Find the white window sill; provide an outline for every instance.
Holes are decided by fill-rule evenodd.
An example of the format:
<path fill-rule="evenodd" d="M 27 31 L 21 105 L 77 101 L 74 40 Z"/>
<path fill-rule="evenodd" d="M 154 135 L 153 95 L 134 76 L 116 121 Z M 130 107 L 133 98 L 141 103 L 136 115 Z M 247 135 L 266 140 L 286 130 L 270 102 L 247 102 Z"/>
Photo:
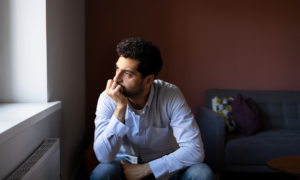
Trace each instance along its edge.
<path fill-rule="evenodd" d="M 43 119 L 61 108 L 61 102 L 57 101 L 58 102 L 40 103 L 0 103 L 0 145 L 12 138 L 29 127 Z"/>

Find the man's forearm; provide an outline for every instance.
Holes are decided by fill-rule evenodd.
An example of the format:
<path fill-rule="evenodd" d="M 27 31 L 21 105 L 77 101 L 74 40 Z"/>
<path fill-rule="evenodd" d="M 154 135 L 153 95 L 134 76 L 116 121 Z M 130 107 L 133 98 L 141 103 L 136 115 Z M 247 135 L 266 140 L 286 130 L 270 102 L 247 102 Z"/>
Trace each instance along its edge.
<path fill-rule="evenodd" d="M 141 164 L 129 164 L 122 161 L 121 160 L 121 164 L 123 165 L 123 172 L 127 180 L 140 180 L 147 176 L 151 174 L 153 174 L 151 169 L 149 163 Z"/>
<path fill-rule="evenodd" d="M 127 126 L 126 126 L 119 120 L 114 116 L 110 119 L 110 120 L 104 131 L 96 131 L 96 136 L 94 144 L 95 153 L 97 157 L 100 162 L 109 163 L 115 158 L 122 144 L 124 135 L 126 134 L 129 129 Z"/>
<path fill-rule="evenodd" d="M 151 167 L 150 167 L 149 163 L 145 163 L 144 165 L 143 163 L 144 169 L 144 175 L 145 177 L 149 175 L 153 174 Z"/>
<path fill-rule="evenodd" d="M 204 157 L 204 153 L 202 149 L 201 148 L 193 147 L 180 147 L 180 148 L 173 152 L 167 155 L 157 159 L 149 162 L 149 164 L 153 173 L 158 180 L 163 179 L 167 179 L 169 178 L 179 170 L 193 165 L 196 164 L 203 162 Z"/>
<path fill-rule="evenodd" d="M 117 106 L 114 112 L 114 116 L 120 121 L 124 124 L 125 124 L 125 117 L 127 105 L 119 105 L 121 106 Z"/>

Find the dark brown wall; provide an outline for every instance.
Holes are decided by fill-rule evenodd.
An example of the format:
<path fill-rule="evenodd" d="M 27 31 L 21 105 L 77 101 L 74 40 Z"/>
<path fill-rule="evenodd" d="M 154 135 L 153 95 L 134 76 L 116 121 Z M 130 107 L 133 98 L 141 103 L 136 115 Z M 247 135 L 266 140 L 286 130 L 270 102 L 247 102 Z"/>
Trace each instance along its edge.
<path fill-rule="evenodd" d="M 271 0 L 267 1 L 255 0 L 241 1 L 237 0 L 219 1 L 109 1 L 96 1 L 86 0 L 86 82 L 87 120 L 86 124 L 87 130 L 87 136 L 90 141 L 93 137 L 95 112 L 98 97 L 105 87 L 107 79 L 114 77 L 114 65 L 118 58 L 115 52 L 116 45 L 120 40 L 130 37 L 141 37 L 151 41 L 160 47 L 164 63 L 163 68 L 158 78 L 172 83 L 178 86 L 185 96 L 194 113 L 196 113 L 196 106 L 204 104 L 204 91 L 210 88 L 271 90 L 300 90 L 300 0 Z"/>

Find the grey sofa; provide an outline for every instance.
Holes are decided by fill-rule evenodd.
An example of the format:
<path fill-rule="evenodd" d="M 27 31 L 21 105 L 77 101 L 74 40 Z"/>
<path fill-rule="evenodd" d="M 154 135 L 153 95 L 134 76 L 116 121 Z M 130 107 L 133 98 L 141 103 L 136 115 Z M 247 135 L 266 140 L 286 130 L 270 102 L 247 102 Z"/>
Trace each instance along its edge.
<path fill-rule="evenodd" d="M 226 172 L 274 172 L 267 167 L 267 161 L 274 158 L 293 155 L 300 155 L 300 91 L 265 91 L 243 90 L 227 90 L 209 89 L 205 93 L 206 102 L 205 106 L 199 106 L 197 110 L 197 122 L 200 128 L 205 150 L 205 161 L 212 169 L 215 173 Z M 251 97 L 259 109 L 262 120 L 262 126 L 259 132 L 253 135 L 247 137 L 242 135 L 237 132 L 231 133 L 225 133 L 225 121 L 222 116 L 212 111 L 211 101 L 215 96 L 224 97 L 236 96 L 239 92 L 245 98 Z"/>

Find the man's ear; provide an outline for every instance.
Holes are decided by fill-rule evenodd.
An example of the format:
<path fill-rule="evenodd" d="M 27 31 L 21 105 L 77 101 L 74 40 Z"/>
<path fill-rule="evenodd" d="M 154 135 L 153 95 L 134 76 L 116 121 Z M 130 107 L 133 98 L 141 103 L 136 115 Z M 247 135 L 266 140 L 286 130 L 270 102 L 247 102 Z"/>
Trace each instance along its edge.
<path fill-rule="evenodd" d="M 154 75 L 148 75 L 148 76 L 144 78 L 144 87 L 147 88 L 151 86 L 154 80 Z"/>

